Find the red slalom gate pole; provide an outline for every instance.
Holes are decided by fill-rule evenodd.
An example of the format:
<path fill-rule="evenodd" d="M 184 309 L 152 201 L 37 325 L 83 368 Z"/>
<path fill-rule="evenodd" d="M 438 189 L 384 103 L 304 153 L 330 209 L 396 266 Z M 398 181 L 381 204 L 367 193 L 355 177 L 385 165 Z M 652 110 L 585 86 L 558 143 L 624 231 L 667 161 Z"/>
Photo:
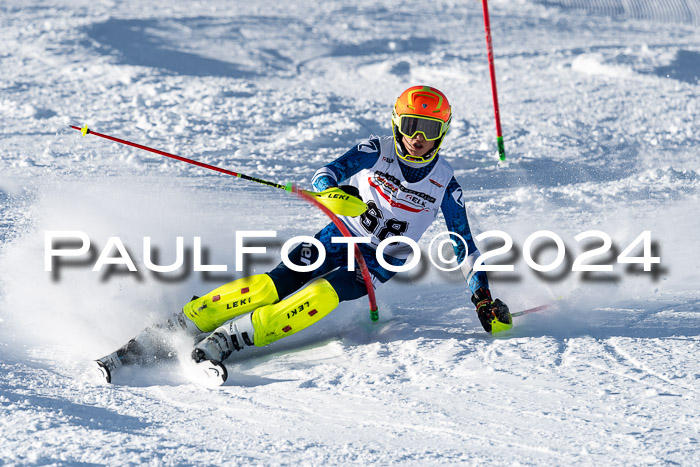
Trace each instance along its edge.
<path fill-rule="evenodd" d="M 483 11 L 487 49 L 491 84 L 493 100 L 496 125 L 497 139 L 497 144 L 500 161 L 505 161 L 506 156 L 500 119 L 500 114 L 498 101 L 496 80 L 493 49 L 492 43 L 490 23 L 488 9 L 487 0 L 482 0 Z"/>
<path fill-rule="evenodd" d="M 354 246 L 354 256 L 359 266 L 366 286 L 370 308 L 370 318 L 373 323 L 379 321 L 379 315 L 374 288 L 369 271 L 363 256 L 359 249 L 359 247 L 356 243 Z M 332 221 L 345 237 L 352 237 L 352 235 L 342 221 L 329 209 L 321 204 L 312 196 L 310 196 L 301 190 L 294 186 L 293 191 L 306 200 L 313 204 L 323 211 Z"/>
<path fill-rule="evenodd" d="M 335 213 L 315 199 L 312 193 L 307 192 L 290 183 L 284 185 L 260 179 L 187 158 L 104 134 L 89 130 L 86 126 L 82 128 L 70 124 L 70 127 L 81 132 L 83 136 L 90 134 L 119 143 L 157 154 L 180 161 L 228 175 L 244 179 L 287 191 L 293 192 L 317 207 L 323 211 L 346 237 L 352 236 L 348 229 Z M 359 266 L 366 286 L 370 308 L 370 317 L 372 322 L 377 322 L 379 317 L 374 288 L 368 268 L 357 244 L 354 244 L 354 251 L 355 259 Z"/>

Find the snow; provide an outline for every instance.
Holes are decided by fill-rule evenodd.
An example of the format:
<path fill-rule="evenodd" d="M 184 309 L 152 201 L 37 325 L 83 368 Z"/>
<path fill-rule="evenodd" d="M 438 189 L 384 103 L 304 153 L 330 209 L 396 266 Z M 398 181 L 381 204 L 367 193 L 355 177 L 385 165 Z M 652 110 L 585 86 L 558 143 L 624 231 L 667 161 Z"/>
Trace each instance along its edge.
<path fill-rule="evenodd" d="M 0 7 L 0 154 L 0 463 L 5 464 L 496 464 L 699 464 L 700 247 L 698 142 L 700 54 L 700 1 L 666 0 L 660 2 L 491 0 L 490 9 L 507 163 L 498 166 L 480 2 L 389 2 L 227 2 L 4 1 Z M 97 384 L 88 371 L 89 361 L 114 350 L 142 329 L 178 310 L 191 298 L 234 278 L 267 270 L 277 264 L 281 243 L 297 235 L 314 234 L 328 219 L 300 200 L 273 189 L 207 171 L 71 130 L 68 125 L 82 126 L 260 178 L 308 186 L 312 172 L 370 134 L 387 134 L 392 101 L 404 88 L 425 82 L 445 91 L 454 109 L 453 126 L 442 149 L 463 186 L 473 233 L 499 229 L 513 238 L 514 250 L 498 259 L 515 265 L 515 272 L 490 274 L 493 292 L 517 311 L 551 302 L 554 307 L 518 318 L 510 334 L 493 337 L 482 332 L 459 273 L 442 273 L 423 261 L 419 270 L 403 273 L 377 291 L 381 321 L 370 324 L 366 299 L 345 303 L 317 325 L 263 349 L 251 349 L 228 362 L 230 381 L 219 389 L 204 388 L 189 381 L 177 360 L 146 369 L 128 369 L 109 386 Z M 613 250 L 595 259 L 609 265 L 643 230 L 651 231 L 653 253 L 662 263 L 651 272 L 617 263 L 611 273 L 573 273 L 570 265 L 578 255 L 601 244 L 575 241 L 576 234 L 596 229 L 612 237 Z M 209 264 L 227 265 L 227 272 L 154 274 L 143 263 L 143 237 L 151 237 L 163 264 L 174 262 L 176 237 L 183 237 L 187 259 L 200 236 Z M 44 271 L 44 236 L 46 231 L 79 230 L 90 236 L 91 256 L 54 274 Z M 537 273 L 525 264 L 522 250 L 528 236 L 541 229 L 556 233 L 567 247 L 564 265 L 550 273 Z M 270 251 L 235 272 L 235 233 L 247 230 L 277 230 L 277 238 L 262 242 Z M 90 271 L 97 256 L 112 236 L 120 236 L 140 272 Z M 440 218 L 420 241 L 423 248 L 445 227 Z M 535 243 L 541 265 L 553 260 L 555 250 Z"/>

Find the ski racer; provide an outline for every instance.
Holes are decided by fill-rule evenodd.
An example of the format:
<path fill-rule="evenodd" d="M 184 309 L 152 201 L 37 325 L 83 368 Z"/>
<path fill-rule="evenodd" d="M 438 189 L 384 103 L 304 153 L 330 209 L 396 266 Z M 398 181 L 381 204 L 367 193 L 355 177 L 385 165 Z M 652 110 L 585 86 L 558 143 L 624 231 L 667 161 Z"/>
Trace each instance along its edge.
<path fill-rule="evenodd" d="M 377 244 L 391 236 L 405 236 L 417 241 L 442 210 L 449 232 L 460 235 L 467 243 L 455 239 L 454 248 L 482 326 L 488 332 L 495 333 L 512 328 L 512 319 L 507 306 L 500 299 L 492 300 L 486 273 L 473 271 L 472 267 L 479 254 L 470 232 L 461 188 L 449 164 L 438 153 L 451 122 L 451 107 L 443 92 L 428 86 L 414 86 L 404 91 L 395 102 L 392 114 L 392 136 L 371 137 L 352 148 L 339 158 L 318 170 L 313 177 L 312 184 L 317 192 L 339 186 L 344 192 L 362 199 L 368 208 L 360 217 L 340 217 L 354 237 L 370 237 L 371 243 L 358 243 L 375 287 L 386 282 L 395 274 L 379 264 L 376 257 Z M 168 326 L 188 329 L 192 334 L 209 333 L 193 347 L 192 358 L 197 362 L 213 361 L 219 363 L 246 346 L 264 346 L 313 325 L 334 310 L 340 302 L 357 299 L 368 293 L 359 270 L 350 271 L 348 267 L 348 244 L 331 242 L 332 237 L 343 237 L 332 222 L 314 236 L 325 246 L 326 256 L 320 267 L 308 272 L 296 272 L 282 263 L 268 273 L 237 279 L 187 303 Z M 120 350 L 97 361 L 110 380 L 109 371 L 128 361 L 129 346 L 139 354 L 139 336 Z M 291 262 L 300 265 L 315 264 L 320 252 L 309 243 L 300 243 L 288 255 Z M 384 249 L 384 259 L 393 266 L 403 265 L 412 251 L 409 245 L 396 241 Z"/>

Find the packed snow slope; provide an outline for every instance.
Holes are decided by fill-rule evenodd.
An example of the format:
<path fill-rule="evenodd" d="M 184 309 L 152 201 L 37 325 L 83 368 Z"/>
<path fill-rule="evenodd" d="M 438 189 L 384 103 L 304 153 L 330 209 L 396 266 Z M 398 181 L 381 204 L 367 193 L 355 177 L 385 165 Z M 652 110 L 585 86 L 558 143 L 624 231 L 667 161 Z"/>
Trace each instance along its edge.
<path fill-rule="evenodd" d="M 0 205 L 0 464 L 426 464 L 699 465 L 700 291 L 699 205 L 700 37 L 697 0 L 633 1 L 490 1 L 491 19 L 508 164 L 496 164 L 494 125 L 480 1 L 307 1 L 301 2 L 6 0 L 0 3 Z M 309 186 L 312 172 L 371 134 L 389 134 L 390 107 L 402 89 L 421 82 L 443 90 L 453 105 L 454 122 L 441 151 L 457 171 L 474 234 L 498 229 L 514 239 L 511 251 L 490 261 L 514 264 L 514 272 L 491 273 L 491 290 L 515 311 L 553 302 L 549 309 L 517 318 L 512 332 L 495 338 L 482 331 L 460 274 L 440 272 L 427 261 L 377 290 L 381 321 L 370 325 L 366 300 L 344 303 L 320 324 L 266 348 L 243 352 L 228 362 L 230 382 L 212 390 L 191 383 L 178 360 L 120 374 L 110 386 L 98 384 L 87 370 L 89 361 L 114 350 L 145 326 L 158 322 L 190 300 L 233 278 L 266 271 L 278 263 L 280 244 L 296 235 L 313 235 L 328 219 L 294 196 L 76 132 L 71 123 L 261 178 Z M 94 249 L 51 272 L 45 271 L 45 231 L 84 231 Z M 536 272 L 524 259 L 526 239 L 542 229 L 562 238 L 567 257 L 554 272 Z M 250 257 L 242 271 L 235 271 L 235 235 L 246 230 L 275 230 L 278 237 L 258 241 L 269 253 Z M 160 265 L 174 262 L 176 237 L 184 238 L 186 266 L 171 274 L 155 274 L 144 266 L 143 237 L 150 237 Z M 662 258 L 650 269 L 618 263 L 617 258 L 643 231 L 650 231 L 650 255 Z M 120 237 L 137 268 L 91 269 L 110 237 Z M 590 229 L 610 236 L 611 248 L 583 263 L 613 264 L 612 272 L 571 272 L 580 254 L 603 245 L 603 238 L 575 239 Z M 194 238 L 200 236 L 207 264 L 227 265 L 226 272 L 192 272 Z M 540 238 L 531 250 L 540 265 L 555 260 L 554 242 Z M 420 243 L 424 251 L 445 225 L 440 217 Z M 482 252 L 499 246 L 502 239 L 481 240 Z M 629 255 L 642 255 L 641 242 Z"/>

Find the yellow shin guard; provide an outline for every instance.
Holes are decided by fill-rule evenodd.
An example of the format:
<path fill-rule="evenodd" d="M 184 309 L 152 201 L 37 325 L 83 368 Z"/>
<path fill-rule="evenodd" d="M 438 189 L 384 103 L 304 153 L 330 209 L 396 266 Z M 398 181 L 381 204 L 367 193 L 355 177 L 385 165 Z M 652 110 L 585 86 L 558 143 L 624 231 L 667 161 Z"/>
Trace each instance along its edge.
<path fill-rule="evenodd" d="M 275 302 L 279 300 L 276 288 L 271 278 L 265 274 L 260 274 L 235 280 L 216 289 L 204 296 L 193 300 L 184 306 L 183 312 L 202 332 L 210 332 L 231 319 Z"/>
<path fill-rule="evenodd" d="M 305 288 L 299 291 L 288 298 L 278 303 L 259 308 L 252 314 L 252 321 L 255 331 L 254 344 L 259 347 L 264 346 L 306 328 L 319 321 L 339 305 L 338 295 L 328 281 L 324 279 L 318 279 Z"/>

